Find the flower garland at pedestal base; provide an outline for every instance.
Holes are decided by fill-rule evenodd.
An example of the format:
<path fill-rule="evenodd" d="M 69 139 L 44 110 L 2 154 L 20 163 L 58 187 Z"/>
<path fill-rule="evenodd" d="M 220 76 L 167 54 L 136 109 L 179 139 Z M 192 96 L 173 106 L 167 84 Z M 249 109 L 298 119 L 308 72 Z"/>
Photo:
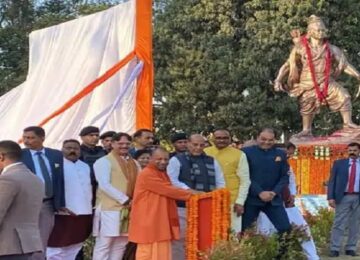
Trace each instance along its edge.
<path fill-rule="evenodd" d="M 299 145 L 293 158 L 288 161 L 295 174 L 298 193 L 299 195 L 316 194 L 326 194 L 326 184 L 329 178 L 332 165 L 335 160 L 345 158 L 347 157 L 347 145 L 340 144 L 338 145 L 329 145 L 325 146 L 313 145 Z"/>
<path fill-rule="evenodd" d="M 228 238 L 230 226 L 230 192 L 226 189 L 220 189 L 212 192 L 195 195 L 193 195 L 187 203 L 187 222 L 186 245 L 186 260 L 198 260 L 200 253 L 210 249 L 220 240 L 227 240 Z"/>

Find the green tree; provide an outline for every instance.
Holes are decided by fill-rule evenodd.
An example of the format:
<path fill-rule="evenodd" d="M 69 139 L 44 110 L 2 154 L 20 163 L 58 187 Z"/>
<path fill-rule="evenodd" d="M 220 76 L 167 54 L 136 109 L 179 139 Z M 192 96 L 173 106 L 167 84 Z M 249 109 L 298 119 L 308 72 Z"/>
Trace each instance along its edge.
<path fill-rule="evenodd" d="M 359 2 L 353 0 L 348 1 L 278 0 L 226 1 L 204 0 L 190 0 L 178 1 L 161 1 L 162 7 L 157 10 L 155 18 L 155 45 L 156 99 L 159 105 L 156 110 L 157 126 L 164 136 L 173 129 L 182 129 L 190 132 L 205 129 L 210 125 L 230 128 L 236 135 L 245 138 L 253 136 L 256 129 L 263 125 L 273 126 L 288 135 L 300 130 L 301 124 L 296 100 L 290 98 L 285 94 L 274 93 L 270 82 L 282 64 L 288 57 L 292 44 L 289 32 L 295 28 L 301 28 L 305 33 L 307 17 L 314 13 L 324 17 L 331 30 L 331 42 L 347 51 L 348 58 L 356 67 L 360 68 L 357 44 L 360 40 L 357 28 L 360 16 Z M 339 116 L 324 109 L 314 122 L 317 134 L 325 134 L 341 127 Z M 345 85 L 354 93 L 354 81 L 346 79 Z M 358 104 L 354 103 L 354 111 L 357 116 L 359 112 Z"/>

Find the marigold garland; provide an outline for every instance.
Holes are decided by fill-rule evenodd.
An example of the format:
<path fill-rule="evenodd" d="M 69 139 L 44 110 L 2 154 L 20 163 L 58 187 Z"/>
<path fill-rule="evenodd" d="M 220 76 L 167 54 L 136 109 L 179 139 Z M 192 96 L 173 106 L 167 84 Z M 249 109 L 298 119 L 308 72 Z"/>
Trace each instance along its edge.
<path fill-rule="evenodd" d="M 328 93 L 328 89 L 330 73 L 331 69 L 331 53 L 328 41 L 325 41 L 324 44 L 326 54 L 325 58 L 324 79 L 324 85 L 323 89 L 320 89 L 320 87 L 317 81 L 315 70 L 313 62 L 313 58 L 310 46 L 309 45 L 308 40 L 306 36 L 302 36 L 304 37 L 301 37 L 301 42 L 305 48 L 308 64 L 310 71 L 311 76 L 316 94 L 319 101 L 322 102 L 325 100 Z"/>
<path fill-rule="evenodd" d="M 228 231 L 230 227 L 230 192 L 226 189 L 220 189 L 212 192 L 195 195 L 193 195 L 187 203 L 187 222 L 186 245 L 186 260 L 198 260 L 198 254 L 200 253 L 198 247 L 198 227 L 199 215 L 198 208 L 199 200 L 207 198 L 211 198 L 212 200 L 211 204 L 212 208 L 211 218 L 211 239 L 212 245 L 219 241 L 228 239 Z"/>
<path fill-rule="evenodd" d="M 334 145 L 321 146 L 317 145 L 309 145 L 299 146 L 296 153 L 296 156 L 289 160 L 290 165 L 295 174 L 299 194 L 326 194 L 326 187 L 325 185 L 329 178 L 332 165 L 335 160 L 345 158 L 347 157 L 347 144 L 336 144 Z"/>

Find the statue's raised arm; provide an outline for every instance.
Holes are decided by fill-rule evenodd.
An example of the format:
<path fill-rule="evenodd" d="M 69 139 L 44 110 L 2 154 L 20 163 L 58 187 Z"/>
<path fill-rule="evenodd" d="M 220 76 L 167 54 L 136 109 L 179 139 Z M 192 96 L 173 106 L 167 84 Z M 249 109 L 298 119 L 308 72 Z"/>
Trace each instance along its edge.
<path fill-rule="evenodd" d="M 311 15 L 308 21 L 307 35 L 300 35 L 300 31 L 296 30 L 291 33 L 293 38 L 294 46 L 287 61 L 281 67 L 275 80 L 274 87 L 275 91 L 285 91 L 291 96 L 298 98 L 303 128 L 297 137 L 312 136 L 312 124 L 314 117 L 319 111 L 321 106 L 327 105 L 333 111 L 339 111 L 342 117 L 344 129 L 355 128 L 360 127 L 352 122 L 352 112 L 351 97 L 348 91 L 335 80 L 339 74 L 343 72 L 360 80 L 360 74 L 347 60 L 343 52 L 337 47 L 330 44 L 327 38 L 327 29 L 319 16 Z M 286 75 L 288 77 L 285 84 Z"/>

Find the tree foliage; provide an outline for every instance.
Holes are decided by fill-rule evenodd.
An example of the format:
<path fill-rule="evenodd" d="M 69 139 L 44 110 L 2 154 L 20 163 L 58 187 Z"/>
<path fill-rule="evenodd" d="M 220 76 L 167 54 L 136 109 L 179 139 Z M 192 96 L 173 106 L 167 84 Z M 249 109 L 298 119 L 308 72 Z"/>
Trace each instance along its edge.
<path fill-rule="evenodd" d="M 156 116 L 158 128 L 165 134 L 176 129 L 183 129 L 187 131 L 198 131 L 212 127 L 228 127 L 239 136 L 246 138 L 252 137 L 259 126 L 267 125 L 275 127 L 287 135 L 301 129 L 301 122 L 296 100 L 290 98 L 285 94 L 274 93 L 270 81 L 274 79 L 278 70 L 288 57 L 292 43 L 289 32 L 295 28 L 300 28 L 305 32 L 307 18 L 312 14 L 323 16 L 330 29 L 332 43 L 346 50 L 348 58 L 356 67 L 360 68 L 360 60 L 358 54 L 359 31 L 355 28 L 359 25 L 360 9 L 359 1 L 351 0 L 347 1 L 279 0 L 226 1 L 204 0 L 185 0 L 181 1 L 170 0 L 162 2 L 162 8 L 156 13 L 155 22 L 156 99 L 159 103 Z M 324 109 L 315 121 L 316 133 L 325 134 L 341 127 L 341 121 L 339 116 Z M 356 92 L 354 81 L 344 76 L 346 86 L 352 93 Z M 355 102 L 354 107 L 355 116 L 359 114 L 359 105 Z"/>

